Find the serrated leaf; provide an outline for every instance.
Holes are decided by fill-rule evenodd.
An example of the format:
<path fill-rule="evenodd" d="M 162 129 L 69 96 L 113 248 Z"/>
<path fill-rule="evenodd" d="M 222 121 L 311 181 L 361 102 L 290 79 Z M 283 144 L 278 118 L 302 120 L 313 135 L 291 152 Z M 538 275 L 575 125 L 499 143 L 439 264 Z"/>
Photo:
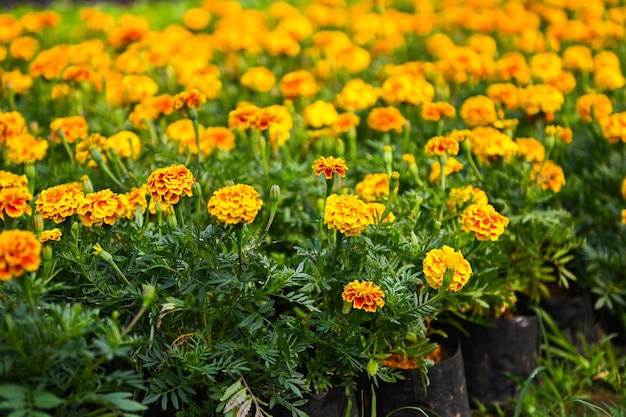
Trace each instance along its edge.
<path fill-rule="evenodd" d="M 224 414 L 228 413 L 230 411 L 239 406 L 245 401 L 247 393 L 245 388 L 243 388 L 231 397 L 229 401 L 227 403 L 224 409 Z"/>
<path fill-rule="evenodd" d="M 252 398 L 250 398 L 244 402 L 239 409 L 237 413 L 237 417 L 246 417 L 252 405 Z"/>
<path fill-rule="evenodd" d="M 237 380 L 237 381 L 227 388 L 223 395 L 220 399 L 220 401 L 224 401 L 231 397 L 234 393 L 238 391 L 243 387 L 241 381 L 242 380 Z"/>
<path fill-rule="evenodd" d="M 64 402 L 64 400 L 49 392 L 46 391 L 42 392 L 35 392 L 33 396 L 33 402 L 36 408 L 48 409 L 57 407 Z"/>

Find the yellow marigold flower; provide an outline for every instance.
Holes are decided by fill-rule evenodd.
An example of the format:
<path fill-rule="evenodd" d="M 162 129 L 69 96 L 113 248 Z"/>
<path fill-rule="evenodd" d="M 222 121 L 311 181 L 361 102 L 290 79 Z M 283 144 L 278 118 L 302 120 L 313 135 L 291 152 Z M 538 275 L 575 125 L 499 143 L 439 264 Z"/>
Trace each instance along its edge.
<path fill-rule="evenodd" d="M 352 303 L 354 308 L 373 313 L 377 311 L 377 307 L 384 308 L 384 301 L 383 299 L 385 295 L 381 288 L 372 282 L 366 281 L 355 280 L 345 286 L 342 294 L 342 298 L 345 302 Z"/>
<path fill-rule="evenodd" d="M 21 17 L 20 21 L 26 30 L 32 33 L 38 33 L 47 28 L 51 28 L 57 26 L 61 20 L 60 14 L 54 11 L 48 10 L 36 11 L 26 13 Z"/>
<path fill-rule="evenodd" d="M 177 110 L 184 108 L 187 109 L 197 109 L 201 107 L 206 101 L 206 97 L 200 90 L 196 89 L 190 89 L 192 90 L 184 91 L 179 93 L 174 96 L 174 109 Z"/>
<path fill-rule="evenodd" d="M 24 118 L 20 113 L 15 111 L 0 113 L 0 143 L 4 143 L 7 139 L 15 137 L 25 133 L 27 133 L 26 122 Z"/>
<path fill-rule="evenodd" d="M 254 127 L 255 122 L 257 113 L 260 111 L 260 108 L 253 104 L 245 102 L 237 103 L 237 107 L 233 110 L 229 112 L 228 119 L 229 120 L 228 127 L 231 129 L 241 129 L 245 130 Z"/>
<path fill-rule="evenodd" d="M 339 94 L 335 97 L 335 101 L 338 107 L 346 111 L 358 111 L 363 110 L 372 106 L 376 103 L 378 96 L 376 88 L 361 79 L 352 79 L 346 83 Z"/>
<path fill-rule="evenodd" d="M 342 195 L 332 194 L 326 200 L 324 211 L 324 222 L 328 228 L 336 230 L 348 237 L 359 235 L 366 227 L 372 223 L 372 217 L 365 203 L 355 195 Z"/>
<path fill-rule="evenodd" d="M 7 188 L 18 187 L 24 188 L 28 189 L 28 180 L 26 175 L 18 175 L 8 171 L 0 170 L 0 190 Z"/>
<path fill-rule="evenodd" d="M 594 70 L 594 83 L 597 89 L 601 91 L 611 90 L 615 90 L 621 88 L 626 84 L 626 80 L 622 74 L 620 68 L 606 67 L 602 67 Z"/>
<path fill-rule="evenodd" d="M 256 112 L 253 122 L 252 127 L 256 128 L 263 131 L 266 130 L 269 132 L 270 145 L 275 148 L 283 145 L 291 136 L 291 130 L 293 126 L 293 120 L 287 107 L 282 105 L 273 105 L 263 108 Z"/>
<path fill-rule="evenodd" d="M 488 197 L 484 191 L 471 185 L 450 189 L 449 198 L 446 205 L 452 210 L 456 211 L 457 208 L 461 208 L 468 204 L 476 204 L 483 205 L 488 204 Z"/>
<path fill-rule="evenodd" d="M 621 212 L 621 222 L 622 224 L 626 224 L 626 209 L 623 209 Z"/>
<path fill-rule="evenodd" d="M 518 108 L 520 99 L 518 87 L 513 84 L 509 83 L 496 83 L 491 85 L 486 89 L 487 96 L 497 103 L 499 103 L 505 108 L 509 110 L 514 110 Z"/>
<path fill-rule="evenodd" d="M 234 133 L 229 128 L 218 126 L 214 127 L 209 127 L 204 130 L 200 137 L 200 145 L 205 155 L 209 155 L 215 148 L 219 151 L 232 151 L 236 146 L 236 139 Z M 206 154 L 204 150 L 206 147 Z"/>
<path fill-rule="evenodd" d="M 576 110 L 580 119 L 586 122 L 592 122 L 593 120 L 600 121 L 608 117 L 613 111 L 613 106 L 611 101 L 605 94 L 590 93 L 579 96 L 576 100 Z"/>
<path fill-rule="evenodd" d="M 80 116 L 71 116 L 67 117 L 57 118 L 50 123 L 50 129 L 53 139 L 57 143 L 61 142 L 57 132 L 61 129 L 67 143 L 74 143 L 77 139 L 81 139 L 87 137 L 88 131 L 88 124 L 84 117 Z"/>
<path fill-rule="evenodd" d="M 562 62 L 560 57 L 555 52 L 540 52 L 532 56 L 529 63 L 530 65 L 531 75 L 545 83 L 549 82 L 557 77 L 562 72 Z"/>
<path fill-rule="evenodd" d="M 406 123 L 406 120 L 399 110 L 395 107 L 379 107 L 371 110 L 368 116 L 367 121 L 368 126 L 372 129 L 381 132 L 388 132 L 392 130 L 399 132 L 401 132 Z"/>
<path fill-rule="evenodd" d="M 446 102 L 427 102 L 422 105 L 421 110 L 421 116 L 423 120 L 434 121 L 439 121 L 442 117 L 450 118 L 454 117 L 456 113 L 456 109 L 450 104 Z"/>
<path fill-rule="evenodd" d="M 34 78 L 41 76 L 47 80 L 58 79 L 61 75 L 63 70 L 67 65 L 69 61 L 70 51 L 70 45 L 56 45 L 49 49 L 40 51 L 30 63 L 29 68 L 29 75 Z"/>
<path fill-rule="evenodd" d="M 32 211 L 29 203 L 32 198 L 32 196 L 28 189 L 23 187 L 11 187 L 9 188 L 4 188 L 0 189 L 0 218 L 4 220 L 4 216 L 5 214 L 12 218 L 18 218 L 24 214 L 31 215 Z"/>
<path fill-rule="evenodd" d="M 567 71 L 561 71 L 557 77 L 549 81 L 547 84 L 551 85 L 563 94 L 567 94 L 574 90 L 576 86 L 576 78 L 571 72 Z"/>
<path fill-rule="evenodd" d="M 109 189 L 105 189 L 100 191 L 86 194 L 80 203 L 76 211 L 82 223 L 87 227 L 100 226 L 104 224 L 113 225 L 117 220 L 126 216 L 128 207 L 128 201 L 125 195 L 116 194 Z"/>
<path fill-rule="evenodd" d="M 564 102 L 564 96 L 559 90 L 552 86 L 547 84 L 535 84 L 520 90 L 520 107 L 529 115 L 534 115 L 543 112 L 549 120 L 553 117 L 553 113 L 561 109 Z"/>
<path fill-rule="evenodd" d="M 436 156 L 451 155 L 458 155 L 459 149 L 459 142 L 453 138 L 445 136 L 435 136 L 427 141 L 425 148 L 425 154 L 430 157 Z"/>
<path fill-rule="evenodd" d="M 30 231 L 18 230 L 5 230 L 0 233 L 0 280 L 5 281 L 20 277 L 25 272 L 32 272 L 37 271 L 41 263 L 41 245 L 34 234 Z"/>
<path fill-rule="evenodd" d="M 562 60 L 563 68 L 569 70 L 580 72 L 589 72 L 593 71 L 594 64 L 591 49 L 582 45 L 574 45 L 569 47 L 568 47 L 563 51 Z"/>
<path fill-rule="evenodd" d="M 160 168 L 152 172 L 149 177 L 147 183 L 147 189 L 155 203 L 160 203 L 167 206 L 177 204 L 182 195 L 192 196 L 192 186 L 195 182 L 195 178 L 190 170 L 182 164 L 172 164 L 170 167 Z"/>
<path fill-rule="evenodd" d="M 183 15 L 183 24 L 188 28 L 194 31 L 200 31 L 206 28 L 209 24 L 211 20 L 211 13 L 207 10 L 203 8 L 198 7 L 194 7 L 185 11 Z"/>
<path fill-rule="evenodd" d="M 445 163 L 444 170 L 444 174 L 446 177 L 454 173 L 461 171 L 465 167 L 462 163 L 452 156 L 447 158 Z M 437 183 L 441 178 L 441 165 L 439 161 L 432 163 L 429 175 L 429 183 Z"/>
<path fill-rule="evenodd" d="M 272 89 L 276 82 L 276 78 L 272 72 L 267 67 L 253 67 L 247 69 L 242 75 L 240 81 L 242 85 L 254 91 L 263 92 L 267 92 Z"/>
<path fill-rule="evenodd" d="M 84 196 L 80 185 L 73 183 L 63 184 L 51 187 L 42 191 L 36 201 L 36 210 L 43 218 L 52 220 L 56 223 L 60 223 L 74 214 Z"/>
<path fill-rule="evenodd" d="M 107 158 L 105 152 L 109 149 L 110 145 L 106 137 L 103 136 L 98 133 L 93 133 L 84 138 L 77 143 L 75 149 L 75 157 L 76 161 L 82 164 L 87 164 L 88 167 L 95 167 L 98 165 L 91 153 L 94 150 L 98 150 L 102 157 L 103 161 L 107 162 Z"/>
<path fill-rule="evenodd" d="M 344 133 L 350 131 L 350 129 L 355 128 L 359 125 L 360 121 L 360 117 L 353 113 L 340 113 L 334 123 L 332 124 L 331 129 L 336 133 Z"/>
<path fill-rule="evenodd" d="M 255 219 L 263 204 L 259 194 L 252 186 L 244 184 L 236 184 L 231 186 L 226 186 L 215 191 L 209 201 L 207 207 L 208 211 L 211 215 L 216 217 L 218 221 L 228 224 L 233 224 L 252 223 Z"/>
<path fill-rule="evenodd" d="M 472 130 L 471 136 L 469 138 L 471 145 L 472 153 L 485 163 L 489 163 L 491 159 L 501 158 L 508 160 L 518 152 L 518 146 L 510 136 L 491 127 L 477 127 Z"/>
<path fill-rule="evenodd" d="M 107 80 L 106 89 L 106 103 L 112 107 L 119 108 L 143 101 L 151 97 L 155 96 L 158 91 L 158 85 L 153 79 L 146 75 L 140 74 L 131 74 L 125 75 L 112 71 L 108 71 L 105 75 Z"/>
<path fill-rule="evenodd" d="M 462 228 L 465 232 L 473 232 L 479 241 L 484 241 L 489 240 L 496 241 L 503 234 L 505 229 L 509 222 L 509 219 L 497 212 L 493 206 L 489 204 L 482 205 L 476 204 L 470 204 L 464 211 L 461 218 Z"/>
<path fill-rule="evenodd" d="M 381 218 L 387 208 L 384 204 L 376 202 L 370 202 L 365 204 L 366 205 L 372 217 L 374 224 L 387 223 L 394 223 L 396 216 L 390 211 L 387 216 L 383 219 Z"/>
<path fill-rule="evenodd" d="M 384 101 L 391 105 L 397 105 L 402 103 L 406 103 L 417 106 L 433 101 L 435 91 L 433 85 L 426 81 L 423 77 L 408 73 L 402 73 L 393 75 L 386 79 L 381 86 L 381 96 Z"/>
<path fill-rule="evenodd" d="M 133 42 L 141 41 L 149 32 L 149 23 L 146 18 L 129 14 L 123 14 L 118 21 L 118 25 L 108 30 L 107 39 L 110 45 L 115 48 L 121 48 Z"/>
<path fill-rule="evenodd" d="M 624 200 L 626 200 L 626 177 L 625 177 L 622 182 L 621 187 L 621 194 Z"/>
<path fill-rule="evenodd" d="M 543 191 L 549 189 L 556 193 L 561 190 L 562 186 L 566 184 L 564 173 L 561 167 L 550 160 L 539 163 L 535 163 L 533 166 L 533 170 L 531 173 L 531 180 L 535 181 Z"/>
<path fill-rule="evenodd" d="M 312 97 L 318 92 L 319 88 L 315 79 L 312 73 L 306 70 L 299 70 L 287 73 L 282 78 L 280 82 L 280 90 L 282 95 L 287 98 L 304 97 Z"/>
<path fill-rule="evenodd" d="M 546 137 L 552 137 L 557 138 L 566 143 L 571 143 L 573 139 L 573 133 L 571 129 L 566 127 L 555 125 L 547 125 L 544 130 Z"/>
<path fill-rule="evenodd" d="M 39 161 L 45 158 L 49 146 L 48 141 L 36 138 L 27 133 L 25 133 L 18 136 L 8 139 L 5 144 L 6 148 L 6 160 L 8 163 L 17 165 L 27 163 L 32 163 L 36 161 Z"/>
<path fill-rule="evenodd" d="M 108 138 L 108 147 L 114 149 L 120 158 L 129 158 L 135 160 L 139 157 L 141 146 L 141 140 L 135 133 L 127 130 L 123 130 Z"/>
<path fill-rule="evenodd" d="M 52 88 L 50 95 L 51 100 L 56 100 L 63 97 L 68 97 L 70 94 L 71 90 L 70 86 L 66 83 L 61 83 L 63 84 L 55 84 Z"/>
<path fill-rule="evenodd" d="M 334 106 L 330 103 L 320 100 L 318 100 L 311 104 L 304 107 L 303 114 L 303 118 L 307 126 L 314 128 L 319 128 L 331 126 L 338 118 L 338 113 Z"/>
<path fill-rule="evenodd" d="M 146 196 L 148 193 L 146 184 L 144 184 L 139 187 L 133 187 L 129 192 L 125 193 L 127 200 L 127 210 L 126 217 L 129 219 L 134 219 L 136 215 L 137 211 L 137 207 L 141 207 L 141 212 L 145 213 L 148 207 L 148 204 Z"/>
<path fill-rule="evenodd" d="M 18 95 L 22 95 L 27 94 L 31 87 L 33 83 L 33 78 L 26 74 L 22 74 L 19 70 L 13 70 L 2 73 L 1 78 L 2 90 L 4 95 L 9 95 L 9 90 Z"/>
<path fill-rule="evenodd" d="M 468 261 L 465 259 L 460 251 L 456 251 L 451 247 L 445 245 L 440 249 L 434 249 L 429 251 L 423 261 L 423 272 L 430 287 L 434 289 L 440 289 L 443 284 L 444 275 L 448 269 L 454 270 L 453 276 L 448 288 L 451 291 L 456 292 L 462 289 L 468 281 L 472 273 L 472 268 Z"/>
<path fill-rule="evenodd" d="M 270 56 L 275 57 L 281 56 L 281 55 L 293 57 L 299 54 L 301 49 L 297 40 L 293 39 L 286 30 L 278 28 L 264 35 L 262 41 L 263 45 Z"/>
<path fill-rule="evenodd" d="M 137 104 L 136 104 L 133 110 L 128 117 L 133 124 L 134 127 L 143 129 L 147 128 L 145 121 L 148 120 L 156 120 L 159 116 L 171 114 L 174 110 L 174 97 L 168 93 L 156 96 L 149 97 Z"/>
<path fill-rule="evenodd" d="M 529 67 L 525 57 L 521 52 L 509 52 L 502 55 L 500 59 L 496 61 L 496 72 L 499 80 L 504 81 L 511 81 L 516 80 L 519 85 L 526 85 L 530 80 L 531 76 Z"/>
<path fill-rule="evenodd" d="M 542 162 L 545 158 L 545 147 L 541 142 L 534 138 L 518 138 L 514 140 L 518 147 L 517 154 L 523 157 L 528 162 Z"/>
<path fill-rule="evenodd" d="M 389 178 L 386 173 L 371 173 L 366 175 L 362 181 L 356 184 L 355 189 L 360 198 L 367 202 L 380 201 L 385 199 L 389 194 L 389 186 L 390 188 Z"/>
<path fill-rule="evenodd" d="M 40 239 L 40 243 L 44 243 L 50 241 L 60 241 L 62 237 L 62 233 L 60 229 L 58 228 L 54 228 L 54 229 L 42 231 L 41 237 Z"/>
<path fill-rule="evenodd" d="M 490 125 L 498 119 L 494 101 L 488 97 L 483 95 L 469 97 L 469 98 L 465 100 L 460 109 L 460 115 L 465 124 L 470 127 Z"/>
<path fill-rule="evenodd" d="M 345 172 L 348 168 L 345 162 L 342 158 L 336 158 L 332 156 L 326 157 L 322 156 L 314 161 L 312 168 L 316 176 L 318 176 L 324 173 L 326 179 L 333 179 L 333 173 L 338 173 L 341 177 L 345 177 Z"/>
<path fill-rule="evenodd" d="M 25 61 L 29 61 L 32 59 L 39 49 L 39 41 L 33 37 L 23 36 L 12 40 L 9 46 L 9 52 L 12 58 Z"/>
<path fill-rule="evenodd" d="M 603 137 L 610 143 L 626 142 L 626 112 L 621 112 L 612 114 L 600 122 L 602 130 Z"/>

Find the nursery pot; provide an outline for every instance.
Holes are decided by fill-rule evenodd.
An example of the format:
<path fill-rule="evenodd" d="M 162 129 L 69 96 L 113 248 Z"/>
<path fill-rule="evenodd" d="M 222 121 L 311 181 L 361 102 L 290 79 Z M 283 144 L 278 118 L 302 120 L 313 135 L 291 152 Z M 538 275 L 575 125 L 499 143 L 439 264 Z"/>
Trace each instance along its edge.
<path fill-rule="evenodd" d="M 461 347 L 458 342 L 453 348 L 453 354 L 428 369 L 429 386 L 425 386 L 420 369 L 403 370 L 402 373 L 405 379 L 392 383 L 380 383 L 376 396 L 378 417 L 416 417 L 425 415 L 443 417 L 470 417 L 471 415 L 466 385 Z"/>
<path fill-rule="evenodd" d="M 524 315 L 507 318 L 491 318 L 491 326 L 484 326 L 469 322 L 465 329 L 469 335 L 462 336 L 461 340 L 464 364 L 469 397 L 487 405 L 506 404 L 518 395 L 516 381 L 511 377 L 517 377 L 523 379 L 528 378 L 537 366 L 537 356 L 540 350 L 540 333 L 537 315 Z"/>

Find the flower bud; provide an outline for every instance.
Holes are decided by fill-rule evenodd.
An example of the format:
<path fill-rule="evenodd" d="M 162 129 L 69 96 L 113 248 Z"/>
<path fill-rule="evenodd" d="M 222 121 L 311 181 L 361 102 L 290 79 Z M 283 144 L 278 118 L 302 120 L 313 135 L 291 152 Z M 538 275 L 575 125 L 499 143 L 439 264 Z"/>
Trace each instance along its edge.
<path fill-rule="evenodd" d="M 114 260 L 111 254 L 103 249 L 99 243 L 97 243 L 93 245 L 93 254 L 108 263 L 110 263 Z"/>
<path fill-rule="evenodd" d="M 200 182 L 194 182 L 191 188 L 192 190 L 192 195 L 199 198 L 202 196 L 202 186 L 198 183 Z"/>
<path fill-rule="evenodd" d="M 44 244 L 42 248 L 41 257 L 44 262 L 48 262 L 52 260 L 53 254 L 51 246 L 48 244 Z"/>
<path fill-rule="evenodd" d="M 39 213 L 35 213 L 33 216 L 33 228 L 37 235 L 40 235 L 44 228 L 44 221 L 42 215 Z"/>
<path fill-rule="evenodd" d="M 93 193 L 94 191 L 93 185 L 88 175 L 83 175 L 81 178 L 82 187 L 85 194 Z"/>
<path fill-rule="evenodd" d="M 149 307 L 152 304 L 156 297 L 156 289 L 153 285 L 147 284 L 143 284 L 143 300 L 142 307 L 145 308 Z"/>
<path fill-rule="evenodd" d="M 278 202 L 280 195 L 280 188 L 277 184 L 273 184 L 270 189 L 270 200 L 273 204 L 274 203 Z"/>
<path fill-rule="evenodd" d="M 173 211 L 169 211 L 166 217 L 166 221 L 169 227 L 173 228 L 177 227 L 178 223 L 175 212 L 172 210 Z"/>
<path fill-rule="evenodd" d="M 343 140 L 341 139 L 337 139 L 337 146 L 336 150 L 338 157 L 343 157 L 345 154 L 345 144 Z"/>

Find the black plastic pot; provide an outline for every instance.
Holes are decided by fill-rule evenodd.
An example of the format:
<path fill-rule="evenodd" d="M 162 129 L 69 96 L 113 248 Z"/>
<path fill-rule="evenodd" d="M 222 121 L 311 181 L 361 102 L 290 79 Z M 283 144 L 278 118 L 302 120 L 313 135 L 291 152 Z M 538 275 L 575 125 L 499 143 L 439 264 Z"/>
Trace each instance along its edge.
<path fill-rule="evenodd" d="M 418 369 L 402 371 L 405 380 L 394 383 L 381 383 L 377 391 L 377 411 L 379 417 L 417 417 L 426 415 L 444 417 L 471 417 L 471 412 L 467 393 L 461 347 L 457 344 L 453 355 L 428 369 L 428 377 L 430 384 L 425 388 L 422 378 L 421 371 Z"/>
<path fill-rule="evenodd" d="M 540 333 L 537 315 L 526 315 L 508 318 L 495 318 L 491 320 L 491 327 L 483 326 L 473 323 L 468 323 L 465 328 L 469 336 L 462 336 L 461 340 L 466 379 L 470 399 L 475 399 L 486 405 L 506 404 L 518 396 L 516 380 L 512 377 L 527 379 L 537 366 L 537 357 L 540 352 Z"/>

